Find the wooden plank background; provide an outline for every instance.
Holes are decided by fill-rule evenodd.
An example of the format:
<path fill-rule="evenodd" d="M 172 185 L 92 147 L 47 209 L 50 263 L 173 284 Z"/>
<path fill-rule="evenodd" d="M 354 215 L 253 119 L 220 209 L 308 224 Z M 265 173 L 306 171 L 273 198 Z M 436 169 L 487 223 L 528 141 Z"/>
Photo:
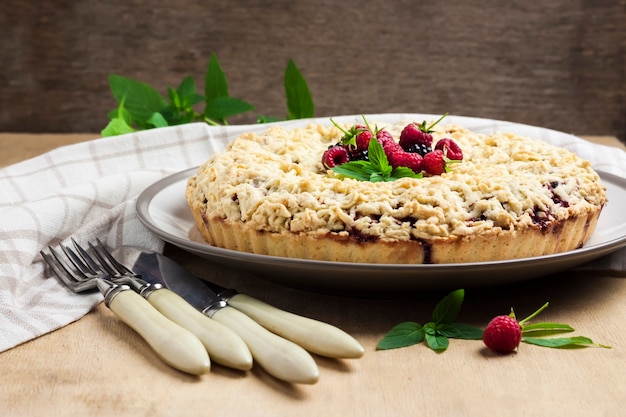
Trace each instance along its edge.
<path fill-rule="evenodd" d="M 193 75 L 202 89 L 204 73 L 210 54 L 215 51 L 228 78 L 231 95 L 253 103 L 258 110 L 233 122 L 254 122 L 256 115 L 286 116 L 282 76 L 288 60 L 292 57 L 306 78 L 315 100 L 317 116 L 382 112 L 443 113 L 501 119 L 543 126 L 577 134 L 613 135 L 626 141 L 626 0 L 448 1 L 390 0 L 386 1 L 196 0 L 158 1 L 133 0 L 97 2 L 86 0 L 63 0 L 35 2 L 4 0 L 0 3 L 0 86 L 0 131 L 29 132 L 98 132 L 107 124 L 106 113 L 116 106 L 107 84 L 107 74 L 120 74 L 149 83 L 165 94 L 167 86 L 175 86 L 187 75 Z"/>

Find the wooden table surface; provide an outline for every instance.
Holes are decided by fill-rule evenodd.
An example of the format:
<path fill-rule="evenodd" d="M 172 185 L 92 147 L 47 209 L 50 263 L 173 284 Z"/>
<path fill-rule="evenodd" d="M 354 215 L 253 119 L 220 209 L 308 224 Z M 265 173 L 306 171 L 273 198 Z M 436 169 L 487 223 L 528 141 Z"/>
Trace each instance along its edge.
<path fill-rule="evenodd" d="M 163 364 L 137 335 L 101 304 L 77 322 L 0 354 L 0 416 L 254 416 L 489 416 L 623 416 L 626 412 L 626 333 L 622 327 L 626 319 L 626 279 L 585 272 L 569 272 L 520 283 L 488 288 L 468 288 L 459 320 L 483 327 L 493 315 L 506 314 L 512 306 L 522 318 L 549 300 L 550 306 L 541 316 L 541 320 L 567 323 L 598 342 L 612 346 L 612 350 L 598 348 L 557 350 L 522 344 L 517 353 L 506 355 L 491 354 L 479 341 L 452 340 L 447 351 L 438 355 L 423 345 L 388 351 L 375 351 L 376 344 L 386 331 L 401 321 L 429 322 L 431 310 L 445 292 L 427 291 L 393 297 L 355 297 L 309 292 L 280 286 L 259 278 L 214 265 L 169 245 L 165 252 L 196 274 L 233 287 L 285 309 L 335 324 L 357 338 L 367 350 L 363 358 L 355 360 L 331 360 L 315 356 L 320 369 L 320 381 L 314 385 L 292 385 L 276 380 L 256 365 L 250 372 L 234 371 L 214 364 L 210 373 L 201 377 L 188 376 Z M 77 135 L 32 135 L 0 134 L 0 167 L 66 144 L 97 137 L 93 134 Z M 623 147 L 614 137 L 588 137 L 591 141 Z"/>

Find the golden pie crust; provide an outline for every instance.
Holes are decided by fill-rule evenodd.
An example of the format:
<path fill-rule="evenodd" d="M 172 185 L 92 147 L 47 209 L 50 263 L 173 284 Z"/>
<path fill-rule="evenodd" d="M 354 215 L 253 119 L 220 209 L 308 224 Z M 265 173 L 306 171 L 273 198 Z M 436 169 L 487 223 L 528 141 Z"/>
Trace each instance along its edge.
<path fill-rule="evenodd" d="M 451 137 L 463 150 L 464 160 L 440 176 L 426 176 L 420 179 L 404 178 L 389 182 L 370 182 L 340 177 L 322 166 L 321 155 L 327 147 L 340 141 L 342 132 L 333 126 L 311 125 L 305 128 L 287 129 L 273 127 L 260 134 L 249 133 L 238 137 L 222 152 L 215 154 L 187 181 L 186 198 L 200 234 L 210 245 L 256 254 L 339 262 L 404 264 L 432 264 L 482 262 L 538 256 L 564 252 L 581 247 L 593 233 L 606 199 L 605 187 L 589 162 L 567 150 L 536 140 L 508 133 L 478 134 L 456 125 L 441 126 L 433 135 L 435 141 Z M 409 121 L 384 127 L 396 137 Z"/>

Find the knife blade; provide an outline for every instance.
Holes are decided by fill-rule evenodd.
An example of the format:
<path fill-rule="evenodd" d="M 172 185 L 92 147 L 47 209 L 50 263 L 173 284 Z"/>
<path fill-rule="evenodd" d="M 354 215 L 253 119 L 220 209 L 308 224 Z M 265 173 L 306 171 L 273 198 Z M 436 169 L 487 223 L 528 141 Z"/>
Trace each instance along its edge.
<path fill-rule="evenodd" d="M 229 305 L 198 278 L 187 271 L 174 261 L 156 252 L 128 246 L 122 246 L 113 252 L 118 261 L 142 277 L 145 281 L 155 284 L 160 284 L 178 294 L 197 310 L 228 327 L 243 339 L 252 354 L 253 359 L 270 374 L 279 379 L 289 382 L 307 384 L 316 383 L 319 377 L 319 370 L 311 355 L 302 347 L 269 331 L 241 312 Z"/>

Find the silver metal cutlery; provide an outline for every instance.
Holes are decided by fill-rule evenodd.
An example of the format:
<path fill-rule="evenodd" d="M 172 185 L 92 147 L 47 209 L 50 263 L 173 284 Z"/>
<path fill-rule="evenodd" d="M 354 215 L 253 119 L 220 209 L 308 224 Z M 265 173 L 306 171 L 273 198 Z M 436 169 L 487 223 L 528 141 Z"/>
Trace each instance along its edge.
<path fill-rule="evenodd" d="M 211 361 L 240 370 L 250 370 L 254 361 L 276 378 L 292 383 L 313 384 L 319 379 L 318 367 L 309 352 L 333 358 L 360 358 L 364 352 L 363 347 L 350 335 L 334 326 L 279 309 L 255 298 L 201 279 L 191 274 L 172 260 L 156 252 L 130 246 L 122 246 L 110 253 L 99 240 L 85 249 L 72 239 L 73 248 L 61 244 L 59 249 L 49 247 L 49 253 L 41 252 L 44 259 L 58 278 L 75 293 L 97 288 L 104 294 L 106 304 L 116 315 L 139 333 L 165 362 L 182 371 L 199 375 L 209 371 Z"/>
<path fill-rule="evenodd" d="M 210 371 L 210 357 L 199 339 L 186 329 L 168 319 L 160 313 L 149 303 L 127 285 L 114 282 L 108 274 L 91 270 L 71 249 L 65 246 L 61 246 L 62 252 L 49 246 L 49 253 L 42 251 L 41 254 L 56 276 L 71 290 L 76 293 L 96 289 L 100 290 L 104 296 L 105 304 L 114 314 L 137 332 L 152 348 L 155 352 L 164 362 L 177 369 L 190 374 L 200 375 Z"/>

